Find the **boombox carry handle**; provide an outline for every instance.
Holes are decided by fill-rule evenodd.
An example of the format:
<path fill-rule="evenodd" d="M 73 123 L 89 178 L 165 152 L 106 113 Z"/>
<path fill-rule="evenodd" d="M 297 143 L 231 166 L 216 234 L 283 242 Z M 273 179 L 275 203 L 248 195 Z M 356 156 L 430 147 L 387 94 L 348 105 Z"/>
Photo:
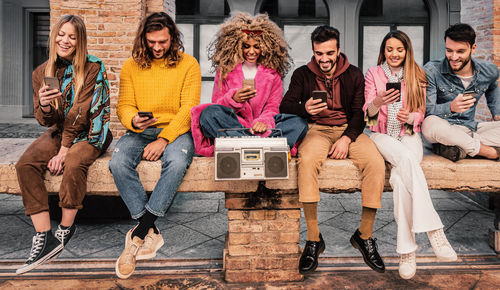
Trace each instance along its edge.
<path fill-rule="evenodd" d="M 232 131 L 239 131 L 250 130 L 250 128 L 229 128 L 227 129 L 218 129 L 217 139 L 219 136 L 219 132 Z M 272 128 L 267 130 L 274 131 L 279 131 L 281 136 L 282 137 L 283 137 L 283 133 L 281 129 Z"/>

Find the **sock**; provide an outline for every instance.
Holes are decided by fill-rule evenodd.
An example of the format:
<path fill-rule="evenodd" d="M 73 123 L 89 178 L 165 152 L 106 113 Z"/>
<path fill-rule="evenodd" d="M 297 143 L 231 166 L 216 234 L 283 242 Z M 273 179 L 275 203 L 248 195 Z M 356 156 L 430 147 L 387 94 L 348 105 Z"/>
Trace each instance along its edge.
<path fill-rule="evenodd" d="M 132 238 L 135 236 L 139 237 L 140 239 L 144 239 L 148 232 L 150 228 L 155 228 L 154 223 L 157 218 L 157 216 L 153 214 L 148 211 L 146 211 L 146 212 L 139 220 L 139 224 L 134 230 L 132 233 Z"/>
<path fill-rule="evenodd" d="M 373 208 L 363 207 L 362 210 L 361 222 L 360 225 L 359 230 L 361 234 L 361 238 L 366 240 L 367 239 L 371 238 L 373 233 L 373 227 L 375 219 L 377 209 Z"/>
<path fill-rule="evenodd" d="M 320 232 L 319 231 L 317 216 L 317 202 L 313 202 L 311 203 L 303 203 L 303 206 L 304 214 L 307 226 L 307 240 L 310 241 L 320 241 L 319 236 Z"/>

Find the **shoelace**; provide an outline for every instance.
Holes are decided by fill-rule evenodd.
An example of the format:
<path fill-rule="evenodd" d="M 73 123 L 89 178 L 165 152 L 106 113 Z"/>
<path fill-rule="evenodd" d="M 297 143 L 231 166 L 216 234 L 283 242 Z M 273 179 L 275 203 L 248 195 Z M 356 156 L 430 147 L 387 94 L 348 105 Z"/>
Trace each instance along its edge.
<path fill-rule="evenodd" d="M 57 231 L 55 232 L 56 238 L 58 238 L 64 245 L 66 237 L 70 234 L 70 228 L 64 229 L 63 229 L 59 226 Z"/>
<path fill-rule="evenodd" d="M 402 254 L 400 258 L 400 263 L 406 263 L 413 264 L 415 261 L 415 256 L 414 252 L 412 253 L 406 254 Z"/>
<path fill-rule="evenodd" d="M 377 247 L 376 243 L 375 243 L 377 239 L 375 238 L 370 238 L 367 240 L 366 241 L 368 253 L 371 255 L 369 256 L 374 256 L 378 248 Z"/>
<path fill-rule="evenodd" d="M 431 238 L 431 244 L 434 244 L 435 247 L 444 247 L 448 246 L 448 243 L 445 235 L 443 230 L 435 230 L 430 234 Z"/>
<path fill-rule="evenodd" d="M 148 234 L 149 235 L 146 235 L 143 246 L 145 248 L 149 248 L 151 244 L 152 244 L 154 240 L 153 236 Z"/>
<path fill-rule="evenodd" d="M 126 252 L 124 256 L 124 260 L 125 260 L 127 264 L 130 263 L 131 263 L 131 261 L 136 255 L 140 247 L 141 246 L 137 244 L 133 242 L 132 241 L 131 245 Z"/>
<path fill-rule="evenodd" d="M 29 258 L 28 257 L 28 261 L 31 261 L 35 259 L 38 255 L 43 247 L 44 242 L 46 234 L 44 233 L 36 233 L 32 240 L 32 246 Z"/>

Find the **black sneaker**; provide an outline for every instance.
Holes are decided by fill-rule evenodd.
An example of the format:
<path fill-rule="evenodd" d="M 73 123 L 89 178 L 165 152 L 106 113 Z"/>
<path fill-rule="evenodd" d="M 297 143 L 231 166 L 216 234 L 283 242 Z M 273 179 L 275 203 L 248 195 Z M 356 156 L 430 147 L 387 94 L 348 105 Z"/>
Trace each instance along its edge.
<path fill-rule="evenodd" d="M 365 240 L 361 238 L 361 233 L 357 230 L 352 236 L 350 240 L 352 246 L 360 251 L 366 264 L 371 268 L 377 272 L 381 273 L 385 272 L 385 265 L 377 250 L 376 239 L 368 238 L 370 239 Z"/>
<path fill-rule="evenodd" d="M 319 255 L 325 250 L 325 243 L 323 239 L 321 234 L 319 235 L 320 241 L 307 241 L 299 261 L 299 274 L 305 274 L 313 272 L 317 268 Z"/>
<path fill-rule="evenodd" d="M 432 149 L 433 153 L 434 153 L 450 160 L 454 162 L 466 158 L 467 155 L 464 150 L 457 146 L 449 146 L 438 143 L 433 143 L 432 145 Z"/>
<path fill-rule="evenodd" d="M 76 225 L 74 224 L 69 227 L 65 227 L 59 224 L 57 229 L 55 232 L 55 237 L 62 243 L 63 247 L 65 247 L 75 232 L 76 230 Z"/>
<path fill-rule="evenodd" d="M 16 270 L 16 274 L 21 274 L 29 271 L 35 268 L 44 263 L 49 262 L 59 255 L 63 249 L 63 245 L 55 238 L 50 230 L 46 232 L 37 232 L 33 238 L 32 242 L 32 246 L 29 258 L 20 268 Z"/>

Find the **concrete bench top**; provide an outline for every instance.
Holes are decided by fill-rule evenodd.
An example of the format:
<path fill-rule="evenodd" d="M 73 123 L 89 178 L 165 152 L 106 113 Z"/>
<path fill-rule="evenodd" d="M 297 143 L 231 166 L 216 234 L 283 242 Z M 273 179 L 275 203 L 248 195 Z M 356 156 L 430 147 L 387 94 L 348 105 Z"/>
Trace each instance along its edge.
<path fill-rule="evenodd" d="M 422 166 L 430 189 L 441 189 L 451 191 L 467 191 L 500 192 L 500 162 L 481 159 L 467 159 L 456 162 L 452 162 L 444 158 L 431 154 L 424 156 Z M 200 157 L 195 157 L 180 187 L 178 192 L 221 192 L 235 193 L 256 192 L 258 185 L 258 181 L 214 181 L 214 158 Z M 319 178 L 320 191 L 325 192 L 351 192 L 358 191 L 361 185 L 361 174 L 349 159 L 344 160 L 326 160 Z M 15 163 L 33 139 L 0 139 L 0 193 L 20 194 L 20 191 L 15 170 Z M 108 162 L 113 151 L 110 149 L 89 168 L 87 194 L 102 195 L 118 195 L 112 176 L 108 169 Z M 142 161 L 138 167 L 140 177 L 146 191 L 152 191 L 160 175 L 161 165 L 160 161 L 153 162 Z M 289 180 L 273 180 L 265 182 L 265 188 L 276 189 L 285 192 L 294 192 L 297 188 L 297 161 L 294 157 L 289 164 Z M 57 192 L 63 176 L 52 176 L 47 172 L 46 177 L 46 185 L 49 192 Z M 389 167 L 386 173 L 386 188 L 391 189 L 388 181 Z"/>

